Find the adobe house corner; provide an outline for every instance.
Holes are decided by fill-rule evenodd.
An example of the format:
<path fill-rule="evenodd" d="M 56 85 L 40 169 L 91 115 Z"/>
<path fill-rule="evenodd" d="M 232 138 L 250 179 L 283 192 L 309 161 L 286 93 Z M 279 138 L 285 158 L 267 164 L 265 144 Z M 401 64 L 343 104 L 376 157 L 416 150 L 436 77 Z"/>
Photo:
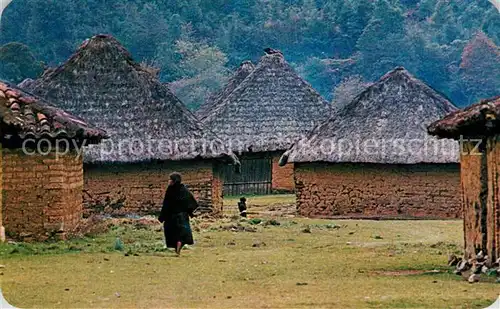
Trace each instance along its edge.
<path fill-rule="evenodd" d="M 443 138 L 454 138 L 460 143 L 462 201 L 464 228 L 465 258 L 471 258 L 481 251 L 489 257 L 489 262 L 493 262 L 500 257 L 500 188 L 499 184 L 500 174 L 500 96 L 484 100 L 476 104 L 450 114 L 442 119 L 431 124 L 428 129 L 430 134 Z"/>
<path fill-rule="evenodd" d="M 81 154 L 77 150 L 88 144 L 95 144 L 107 137 L 105 132 L 89 125 L 81 119 L 72 116 L 61 110 L 50 106 L 45 102 L 5 82 L 0 82 L 0 107 L 1 153 L 0 185 L 2 192 L 0 200 L 1 204 L 2 239 L 5 240 L 5 234 L 10 237 L 27 241 L 32 240 L 44 240 L 50 237 L 63 238 L 77 226 L 82 216 L 83 167 Z M 57 144 L 61 153 L 55 151 Z"/>

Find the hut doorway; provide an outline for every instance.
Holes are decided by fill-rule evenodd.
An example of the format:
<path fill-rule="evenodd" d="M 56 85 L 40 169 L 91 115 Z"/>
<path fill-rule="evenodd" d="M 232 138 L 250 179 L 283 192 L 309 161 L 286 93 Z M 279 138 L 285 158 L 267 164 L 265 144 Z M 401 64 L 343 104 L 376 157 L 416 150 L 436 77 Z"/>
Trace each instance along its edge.
<path fill-rule="evenodd" d="M 221 169 L 224 186 L 224 195 L 228 196 L 252 194 L 261 195 L 271 194 L 272 190 L 272 158 L 271 154 L 261 154 L 257 155 L 244 155 L 240 157 L 241 167 L 241 173 L 236 173 L 233 167 L 228 165 L 224 166 L 219 166 Z"/>

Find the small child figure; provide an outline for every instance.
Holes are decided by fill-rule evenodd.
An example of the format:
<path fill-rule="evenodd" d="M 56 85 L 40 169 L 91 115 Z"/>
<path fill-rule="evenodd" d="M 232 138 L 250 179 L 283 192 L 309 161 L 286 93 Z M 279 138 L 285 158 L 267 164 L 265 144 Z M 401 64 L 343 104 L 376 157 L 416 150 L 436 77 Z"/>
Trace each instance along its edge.
<path fill-rule="evenodd" d="M 238 202 L 238 207 L 240 214 L 241 217 L 247 217 L 247 212 L 246 199 L 247 198 L 243 197 L 241 199 L 240 197 L 240 202 Z"/>

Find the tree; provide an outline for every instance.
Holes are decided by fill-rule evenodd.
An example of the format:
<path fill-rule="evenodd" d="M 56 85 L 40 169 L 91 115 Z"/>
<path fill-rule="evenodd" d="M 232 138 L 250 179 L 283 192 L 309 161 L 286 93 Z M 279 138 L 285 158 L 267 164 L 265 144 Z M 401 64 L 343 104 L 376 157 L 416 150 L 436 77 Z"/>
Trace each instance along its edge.
<path fill-rule="evenodd" d="M 479 32 L 468 42 L 463 51 L 460 66 L 460 76 L 464 83 L 467 90 L 471 95 L 469 101 L 473 102 L 480 99 L 497 95 L 500 88 L 500 48 L 482 32 Z"/>
<path fill-rule="evenodd" d="M 455 40 L 464 38 L 463 29 L 461 25 L 458 20 L 457 13 L 455 12 L 450 0 L 439 0 L 436 5 L 434 12 L 430 20 L 432 30 L 435 31 L 437 42 L 440 44 L 448 44 Z"/>
<path fill-rule="evenodd" d="M 219 90 L 227 80 L 230 71 L 225 66 L 228 60 L 225 54 L 216 47 L 208 45 L 207 43 L 195 41 L 188 25 L 180 40 L 175 43 L 175 54 L 181 58 L 176 69 L 180 79 L 170 84 L 171 90 L 190 108 L 195 109 L 201 105 L 211 93 Z"/>
<path fill-rule="evenodd" d="M 1 78 L 16 84 L 27 78 L 37 78 L 43 71 L 43 64 L 35 59 L 29 48 L 25 45 L 17 42 L 12 42 L 0 47 L 0 78 Z"/>
<path fill-rule="evenodd" d="M 333 39 L 334 43 L 334 57 L 348 58 L 357 50 L 357 42 L 371 18 L 373 7 L 369 1 L 345 0 L 347 1 L 338 1 L 336 7 L 329 8 L 336 13 L 334 22 L 335 36 Z"/>
<path fill-rule="evenodd" d="M 258 61 L 265 46 L 282 50 L 285 56 L 322 95 L 330 99 L 335 86 L 350 75 L 361 75 L 367 80 L 374 80 L 395 66 L 402 65 L 437 89 L 451 96 L 457 104 L 467 104 L 480 89 L 473 85 L 473 80 L 482 78 L 477 71 L 460 69 L 461 55 L 465 45 L 478 31 L 482 31 L 496 46 L 500 45 L 500 21 L 497 9 L 488 1 L 422 0 L 238 0 L 229 1 L 219 0 L 206 1 L 200 0 L 181 1 L 171 0 L 97 0 L 75 1 L 45 0 L 14 0 L 5 10 L 0 21 L 0 45 L 17 41 L 29 47 L 35 58 L 54 66 L 66 60 L 83 40 L 99 33 L 111 34 L 124 44 L 137 61 L 150 60 L 161 69 L 160 77 L 165 83 L 180 80 L 189 102 L 197 102 L 223 79 L 225 67 L 235 67 L 244 60 Z M 180 53 L 178 42 L 193 43 L 189 48 L 200 52 Z M 15 65 L 5 63 L 4 71 L 16 71 Z M 190 33 L 187 38 L 182 25 L 190 25 Z M 194 91 L 194 86 L 207 85 Z"/>
<path fill-rule="evenodd" d="M 374 80 L 386 72 L 397 66 L 405 64 L 405 57 L 409 56 L 404 51 L 408 48 L 405 40 L 404 23 L 404 19 L 400 8 L 390 3 L 386 0 L 377 0 L 372 18 L 357 41 L 357 48 L 360 53 L 360 60 L 358 64 L 358 72 L 361 73 L 370 80 Z"/>

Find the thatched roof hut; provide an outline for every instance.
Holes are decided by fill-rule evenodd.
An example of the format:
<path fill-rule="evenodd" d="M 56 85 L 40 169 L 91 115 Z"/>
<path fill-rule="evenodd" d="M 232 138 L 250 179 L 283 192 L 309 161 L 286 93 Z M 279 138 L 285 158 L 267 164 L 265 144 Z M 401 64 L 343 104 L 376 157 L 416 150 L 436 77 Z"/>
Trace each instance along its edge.
<path fill-rule="evenodd" d="M 0 102 L 6 101 L 4 104 L 0 104 L 0 128 L 2 133 L 1 140 L 4 145 L 20 146 L 19 141 L 29 139 L 37 140 L 46 139 L 52 141 L 59 139 L 75 140 L 80 144 L 97 144 L 103 139 L 108 138 L 106 132 L 89 124 L 84 120 L 52 106 L 44 100 L 26 92 L 11 84 L 0 80 Z"/>
<path fill-rule="evenodd" d="M 196 114 L 200 119 L 204 117 L 211 109 L 215 108 L 225 100 L 243 81 L 255 68 L 255 67 L 251 61 L 243 61 L 232 77 L 228 81 L 224 88 L 220 91 L 210 96 L 200 107 L 196 112 Z"/>
<path fill-rule="evenodd" d="M 335 112 L 329 120 L 316 127 L 307 138 L 297 143 L 281 157 L 281 164 L 288 162 L 334 162 L 401 164 L 432 163 L 447 163 L 458 162 L 457 144 L 450 140 L 441 140 L 428 136 L 426 128 L 430 123 L 456 110 L 455 106 L 442 95 L 412 75 L 401 66 L 384 75 L 380 80 L 366 89 L 350 103 Z"/>
<path fill-rule="evenodd" d="M 428 128 L 429 134 L 444 138 L 449 138 L 458 139 L 462 136 L 467 138 L 476 137 L 491 136 L 500 133 L 500 95 L 492 98 L 486 99 L 478 103 L 463 109 L 456 111 L 433 123 Z"/>
<path fill-rule="evenodd" d="M 210 107 L 201 117 L 201 121 L 227 143 L 233 151 L 244 152 L 265 152 L 285 150 L 297 140 L 304 136 L 315 125 L 325 119 L 329 112 L 329 105 L 311 86 L 299 76 L 286 61 L 280 52 L 274 52 L 264 55 L 256 67 L 227 97 Z"/>
<path fill-rule="evenodd" d="M 110 142 L 98 147 L 93 147 L 86 158 L 91 162 L 131 162 L 151 160 L 185 160 L 199 158 L 225 158 L 236 163 L 236 157 L 229 151 L 225 151 L 217 141 L 217 137 L 201 125 L 197 119 L 157 78 L 157 74 L 135 62 L 129 52 L 113 37 L 106 35 L 97 35 L 85 41 L 67 61 L 56 69 L 46 71 L 41 78 L 33 82 L 26 83 L 28 90 L 57 103 L 61 107 L 107 130 L 111 137 Z"/>

